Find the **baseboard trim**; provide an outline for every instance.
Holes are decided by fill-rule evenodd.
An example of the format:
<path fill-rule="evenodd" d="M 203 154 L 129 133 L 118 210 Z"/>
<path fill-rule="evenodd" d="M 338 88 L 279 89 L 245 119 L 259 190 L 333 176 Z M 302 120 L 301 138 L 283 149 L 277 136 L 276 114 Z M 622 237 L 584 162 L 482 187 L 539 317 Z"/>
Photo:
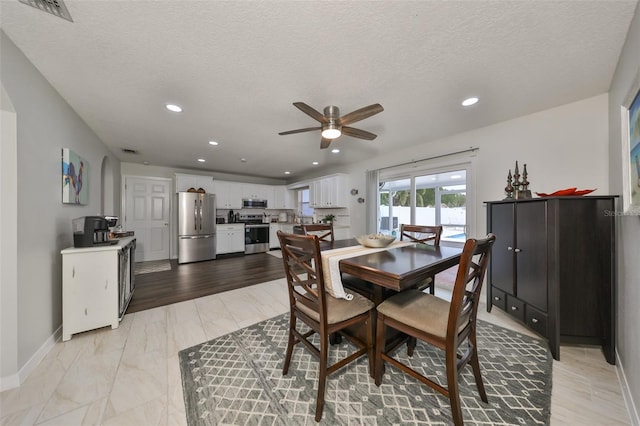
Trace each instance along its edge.
<path fill-rule="evenodd" d="M 16 374 L 0 378 L 0 391 L 3 391 L 18 387 L 20 386 L 35 369 L 46 356 L 54 346 L 57 341 L 60 340 L 62 332 L 62 325 L 50 336 L 49 336 L 41 346 L 23 366 Z"/>
<path fill-rule="evenodd" d="M 631 425 L 636 426 L 640 426 L 640 417 L 634 401 L 632 397 L 631 391 L 627 380 L 624 371 L 623 365 L 618 352 L 616 351 L 616 372 L 620 383 L 622 388 L 622 393 L 629 416 L 630 417 Z"/>

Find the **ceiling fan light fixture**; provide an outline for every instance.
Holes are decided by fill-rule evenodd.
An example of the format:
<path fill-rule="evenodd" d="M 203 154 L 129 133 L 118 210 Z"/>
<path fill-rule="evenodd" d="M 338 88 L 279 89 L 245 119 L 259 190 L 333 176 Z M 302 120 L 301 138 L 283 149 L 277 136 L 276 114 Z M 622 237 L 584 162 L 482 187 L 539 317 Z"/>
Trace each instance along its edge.
<path fill-rule="evenodd" d="M 338 126 L 334 123 L 330 123 L 322 127 L 322 132 L 321 134 L 323 138 L 328 139 L 335 139 L 341 136 L 342 133 L 339 126 Z"/>

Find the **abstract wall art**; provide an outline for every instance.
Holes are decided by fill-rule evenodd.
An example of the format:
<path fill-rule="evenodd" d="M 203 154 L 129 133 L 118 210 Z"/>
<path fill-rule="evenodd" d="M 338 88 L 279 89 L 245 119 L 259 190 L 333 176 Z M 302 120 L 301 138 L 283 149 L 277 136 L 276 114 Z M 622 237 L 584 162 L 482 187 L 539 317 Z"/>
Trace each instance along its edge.
<path fill-rule="evenodd" d="M 72 150 L 68 148 L 62 148 L 62 203 L 85 205 L 89 204 L 89 166 L 88 162 L 77 154 Z"/>

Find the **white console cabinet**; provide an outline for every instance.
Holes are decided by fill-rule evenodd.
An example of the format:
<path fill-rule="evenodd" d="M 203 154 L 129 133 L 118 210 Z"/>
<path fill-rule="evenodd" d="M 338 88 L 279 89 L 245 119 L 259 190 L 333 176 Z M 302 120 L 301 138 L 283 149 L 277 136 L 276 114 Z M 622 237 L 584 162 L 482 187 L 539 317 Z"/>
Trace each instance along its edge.
<path fill-rule="evenodd" d="M 135 238 L 122 238 L 114 245 L 85 248 L 69 248 L 61 251 L 63 265 L 62 270 L 63 292 L 62 298 L 63 322 L 62 340 L 67 342 L 73 334 L 110 325 L 112 329 L 117 328 L 133 293 L 134 283 L 134 264 Z"/>

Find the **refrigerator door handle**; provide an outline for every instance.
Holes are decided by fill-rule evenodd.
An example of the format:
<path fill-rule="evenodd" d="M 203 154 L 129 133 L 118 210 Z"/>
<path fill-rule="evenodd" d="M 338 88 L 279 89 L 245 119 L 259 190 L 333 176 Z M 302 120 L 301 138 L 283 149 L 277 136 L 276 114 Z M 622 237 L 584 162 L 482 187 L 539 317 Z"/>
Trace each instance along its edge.
<path fill-rule="evenodd" d="M 194 200 L 194 231 L 197 231 L 198 216 L 197 214 L 198 210 L 197 207 L 197 200 Z"/>
<path fill-rule="evenodd" d="M 213 238 L 215 234 L 207 234 L 209 235 L 204 235 L 186 236 L 181 236 L 178 238 L 183 239 L 198 239 Z"/>
<path fill-rule="evenodd" d="M 202 219 L 203 221 L 202 214 L 202 200 L 200 200 L 199 203 L 199 227 L 200 227 L 199 231 L 202 232 Z"/>

